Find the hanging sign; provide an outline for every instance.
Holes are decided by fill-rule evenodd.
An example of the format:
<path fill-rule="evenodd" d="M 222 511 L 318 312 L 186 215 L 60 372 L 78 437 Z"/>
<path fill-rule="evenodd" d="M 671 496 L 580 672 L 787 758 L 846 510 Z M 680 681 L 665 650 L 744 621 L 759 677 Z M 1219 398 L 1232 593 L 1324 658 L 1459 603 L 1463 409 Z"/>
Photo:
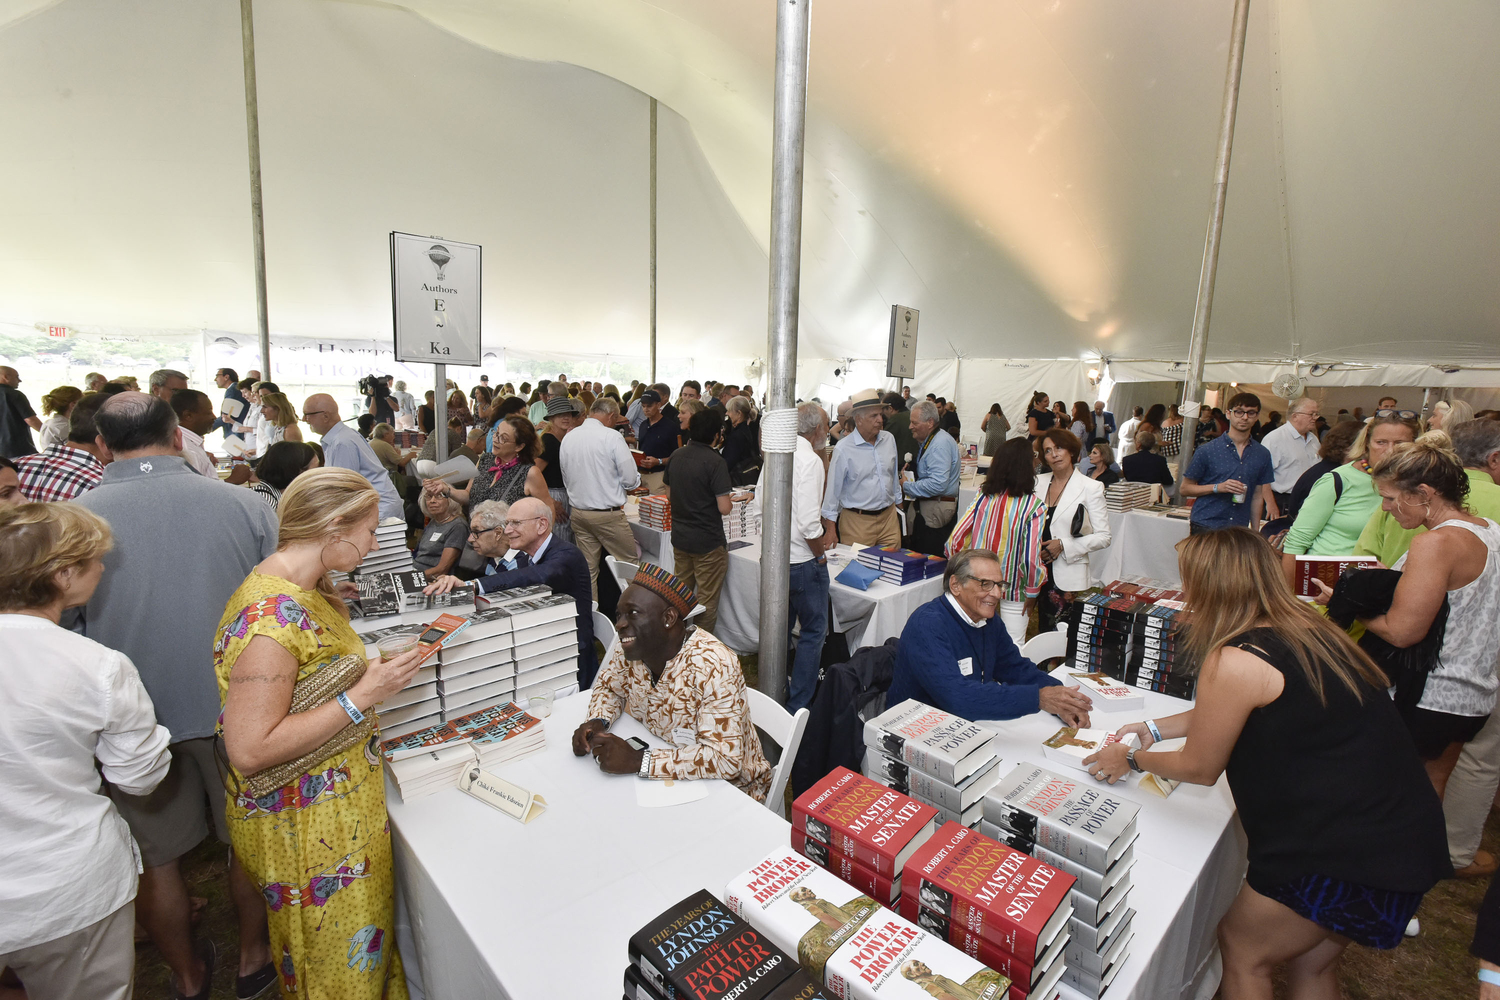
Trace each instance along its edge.
<path fill-rule="evenodd" d="M 915 375 L 919 310 L 908 306 L 892 305 L 891 312 L 886 376 L 911 380 Z"/>
<path fill-rule="evenodd" d="M 398 362 L 478 366 L 480 362 L 481 269 L 482 253 L 481 246 L 395 232 L 390 234 L 395 352 Z"/>

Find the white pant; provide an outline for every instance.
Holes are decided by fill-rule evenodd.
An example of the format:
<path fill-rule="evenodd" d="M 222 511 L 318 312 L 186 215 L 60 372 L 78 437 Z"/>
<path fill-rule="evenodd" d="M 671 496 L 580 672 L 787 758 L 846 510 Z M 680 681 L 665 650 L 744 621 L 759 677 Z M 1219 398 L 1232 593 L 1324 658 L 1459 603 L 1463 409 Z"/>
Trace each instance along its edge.
<path fill-rule="evenodd" d="M 0 969 L 10 966 L 24 983 L 29 1000 L 131 1000 L 135 957 L 134 928 L 134 900 L 94 924 L 54 940 L 0 955 Z"/>
<path fill-rule="evenodd" d="M 1024 601 L 1015 601 L 1001 600 L 998 605 L 998 615 L 1017 648 L 1024 645 L 1027 626 L 1027 620 Z"/>
<path fill-rule="evenodd" d="M 1500 709 L 1490 715 L 1489 719 L 1474 739 L 1466 744 L 1446 786 L 1443 802 L 1451 864 L 1456 868 L 1465 867 L 1471 863 L 1480 844 L 1484 826 L 1500 785 Z"/>

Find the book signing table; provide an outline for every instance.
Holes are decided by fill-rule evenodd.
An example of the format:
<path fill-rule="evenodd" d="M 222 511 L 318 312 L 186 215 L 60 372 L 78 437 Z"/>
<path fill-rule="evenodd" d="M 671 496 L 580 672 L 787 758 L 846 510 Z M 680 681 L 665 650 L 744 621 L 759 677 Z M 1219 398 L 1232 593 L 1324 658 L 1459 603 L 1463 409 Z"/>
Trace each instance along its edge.
<path fill-rule="evenodd" d="M 545 724 L 546 750 L 506 765 L 495 773 L 547 799 L 547 810 L 525 825 L 451 786 L 406 805 L 392 782 L 386 784 L 399 888 L 409 924 L 397 927 L 411 979 L 433 1000 L 619 996 L 628 939 L 638 928 L 689 893 L 704 888 L 722 898 L 726 884 L 769 853 L 790 843 L 790 824 L 722 780 L 676 783 L 677 794 L 698 799 L 655 808 L 640 804 L 640 778 L 601 774 L 590 758 L 572 756 L 570 735 L 587 713 L 587 691 L 558 701 Z M 1165 800 L 1131 781 L 1110 790 L 1140 807 L 1136 860 L 1126 904 L 1136 911 L 1130 953 L 1105 995 L 1112 1000 L 1208 1000 L 1219 984 L 1215 926 L 1239 890 L 1244 870 L 1244 840 L 1225 781 L 1212 788 L 1182 784 Z M 1002 769 L 1028 761 L 1065 772 L 1045 757 L 1041 744 L 1059 725 L 1049 714 L 1005 722 L 980 723 L 999 732 Z M 1189 703 L 1146 691 L 1144 710 L 1095 714 L 1094 725 L 1101 728 L 1180 712 Z M 627 715 L 613 729 L 663 745 Z M 1077 1000 L 1080 995 L 1063 985 L 1062 997 Z"/>

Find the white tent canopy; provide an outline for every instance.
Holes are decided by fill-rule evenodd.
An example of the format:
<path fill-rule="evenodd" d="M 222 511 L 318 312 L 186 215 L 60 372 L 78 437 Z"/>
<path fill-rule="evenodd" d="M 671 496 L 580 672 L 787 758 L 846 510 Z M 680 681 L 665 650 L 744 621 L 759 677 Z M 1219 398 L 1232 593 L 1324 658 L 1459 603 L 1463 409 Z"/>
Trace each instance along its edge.
<path fill-rule="evenodd" d="M 640 356 L 647 351 L 648 95 L 660 99 L 659 352 L 732 380 L 764 352 L 774 3 L 647 0 L 257 0 L 256 20 L 272 336 L 383 339 L 391 329 L 386 234 L 394 228 L 485 245 L 485 349 Z M 800 390 L 809 395 L 848 359 L 884 359 L 888 308 L 895 301 L 922 309 L 920 356 L 931 384 L 957 392 L 974 417 L 1000 389 L 1051 374 L 1054 397 L 1083 398 L 1083 370 L 1108 356 L 1113 378 L 1171 379 L 1170 363 L 1185 357 L 1203 240 L 1230 22 L 1229 2 L 814 0 L 804 224 Z M 1264 381 L 1293 362 L 1363 362 L 1345 380 L 1474 385 L 1500 383 L 1500 193 L 1491 176 L 1500 156 L 1500 5 L 1481 0 L 1419 6 L 1392 0 L 1266 0 L 1253 4 L 1209 352 L 1211 362 L 1253 363 L 1243 381 Z M 0 0 L 0 323 L 252 332 L 255 324 L 238 12 L 233 0 Z M 1432 364 L 1465 369 L 1449 384 Z"/>

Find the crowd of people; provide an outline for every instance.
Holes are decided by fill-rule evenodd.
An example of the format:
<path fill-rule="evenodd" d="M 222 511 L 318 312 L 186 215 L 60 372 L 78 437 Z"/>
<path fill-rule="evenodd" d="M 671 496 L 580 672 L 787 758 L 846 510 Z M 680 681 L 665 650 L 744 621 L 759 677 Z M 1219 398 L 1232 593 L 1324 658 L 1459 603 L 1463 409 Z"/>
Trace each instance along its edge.
<path fill-rule="evenodd" d="M 580 687 L 593 690 L 572 748 L 607 773 L 654 779 L 724 778 L 761 800 L 771 785 L 737 656 L 714 635 L 729 558 L 723 520 L 737 500 L 760 504 L 760 414 L 750 386 L 705 383 L 608 385 L 567 379 L 448 390 L 447 450 L 474 463 L 456 479 L 434 475 L 436 407 L 385 375 L 361 381 L 364 412 L 345 415 L 327 392 L 293 403 L 275 383 L 221 368 L 217 403 L 169 368 L 151 373 L 146 388 L 100 375 L 48 392 L 36 417 L 13 369 L 0 367 L 0 640 L 8 652 L 7 703 L 0 707 L 0 782 L 25 801 L 0 822 L 0 956 L 33 998 L 129 996 L 136 934 L 151 938 L 182 997 L 207 996 L 216 964 L 233 963 L 239 998 L 269 993 L 404 997 L 392 914 L 392 856 L 375 726 L 375 706 L 412 679 L 415 655 L 369 661 L 350 623 L 348 574 L 376 547 L 376 526 L 404 521 L 414 564 L 435 594 L 471 584 L 481 593 L 541 583 L 576 601 Z M 1491 875 L 1500 864 L 1477 845 L 1500 779 L 1500 723 L 1491 724 L 1500 678 L 1500 415 L 1451 402 L 1425 420 L 1390 399 L 1327 424 L 1311 397 L 1264 416 L 1257 396 L 1238 391 L 1203 421 L 1190 465 L 1174 476 L 1185 421 L 1174 405 L 1138 408 L 1122 423 L 1101 403 L 1066 406 L 1037 391 L 1022 423 L 992 405 L 978 426 L 988 466 L 973 502 L 960 506 L 961 426 L 952 400 L 865 389 L 834 406 L 799 403 L 791 489 L 789 710 L 813 704 L 831 618 L 828 553 L 836 544 L 901 545 L 948 559 L 941 595 L 910 615 L 898 647 L 889 699 L 917 698 L 967 718 L 1006 720 L 1041 712 L 1087 727 L 1092 703 L 1020 655 L 1026 637 L 1058 627 L 1090 586 L 1089 555 L 1113 544 L 1105 490 L 1118 480 L 1158 483 L 1193 504 L 1179 563 L 1201 672 L 1194 710 L 1139 726 L 1140 758 L 1112 749 L 1090 762 L 1104 780 L 1143 764 L 1171 779 L 1211 783 L 1226 773 L 1250 839 L 1250 880 L 1220 928 L 1227 996 L 1257 996 L 1271 965 L 1286 964 L 1301 996 L 1326 987 L 1347 940 L 1392 948 L 1438 877 Z M 239 954 L 220 956 L 198 936 L 181 861 L 211 830 L 230 850 L 229 887 L 239 926 Z M 673 572 L 643 562 L 625 512 L 628 495 L 664 494 L 672 514 Z M 1343 579 L 1313 606 L 1291 596 L 1297 555 L 1373 555 L 1382 569 Z M 607 555 L 636 569 L 613 609 L 617 641 L 599 655 L 592 627 Z M 674 747 L 642 752 L 608 731 L 627 712 Z M 1166 757 L 1150 745 L 1186 735 L 1189 749 Z M 308 679 L 321 677 L 322 701 L 300 703 Z M 222 430 L 225 470 L 204 439 Z"/>

